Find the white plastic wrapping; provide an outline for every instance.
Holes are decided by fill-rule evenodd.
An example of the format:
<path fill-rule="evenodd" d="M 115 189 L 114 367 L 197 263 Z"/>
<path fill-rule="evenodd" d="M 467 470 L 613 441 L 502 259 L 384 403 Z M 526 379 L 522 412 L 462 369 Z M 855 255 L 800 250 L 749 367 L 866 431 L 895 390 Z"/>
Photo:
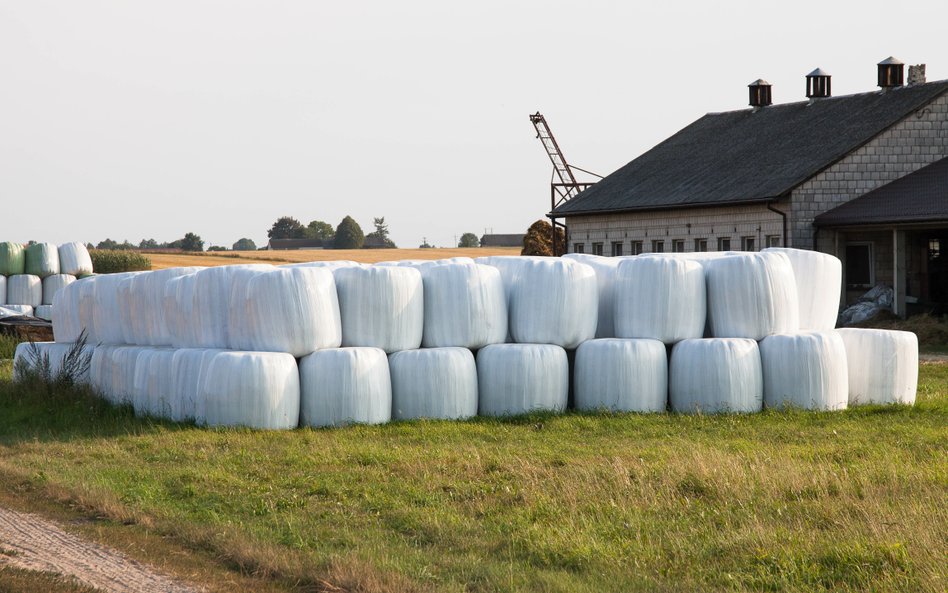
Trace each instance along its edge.
<path fill-rule="evenodd" d="M 136 360 L 132 390 L 131 401 L 136 414 L 168 419 L 172 418 L 172 412 L 177 395 L 174 390 L 174 378 L 172 372 L 172 363 L 175 351 L 167 348 L 142 348 Z"/>
<path fill-rule="evenodd" d="M 761 363 L 758 345 L 754 340 L 737 338 L 688 339 L 677 343 L 672 350 L 669 374 L 669 402 L 672 410 L 684 413 L 713 413 L 730 412 L 741 413 L 761 411 L 763 402 L 763 384 Z"/>
<path fill-rule="evenodd" d="M 229 346 L 237 350 L 284 352 L 300 357 L 321 349 L 338 347 L 341 343 L 341 323 L 335 283 L 332 270 L 312 267 L 291 268 L 248 271 L 236 274 L 230 299 L 229 324 Z"/>
<path fill-rule="evenodd" d="M 17 316 L 33 316 L 35 311 L 33 306 L 25 305 L 19 305 L 7 304 L 0 307 L 0 317 Z"/>
<path fill-rule="evenodd" d="M 99 275 L 89 280 L 93 287 L 93 302 L 92 311 L 94 331 L 97 341 L 104 344 L 126 344 L 127 320 L 134 314 L 130 309 L 127 299 L 123 298 L 123 293 L 127 295 L 127 288 L 133 276 L 142 272 L 129 272 L 125 273 Z M 84 293 L 80 292 L 80 300 Z"/>
<path fill-rule="evenodd" d="M 125 340 L 129 343 L 153 346 L 168 346 L 172 344 L 171 334 L 167 326 L 163 298 L 167 283 L 174 278 L 198 272 L 205 268 L 195 267 L 180 267 L 142 273 L 131 277 L 120 285 L 120 293 L 123 297 L 123 322 L 128 323 L 125 327 Z"/>
<path fill-rule="evenodd" d="M 575 405 L 577 409 L 586 410 L 606 409 L 611 411 L 662 412 L 666 411 L 668 396 L 668 365 L 665 345 L 658 340 L 646 339 L 624 339 L 608 338 L 586 341 L 578 347 L 574 364 L 574 383 Z"/>
<path fill-rule="evenodd" d="M 173 278 L 167 281 L 163 298 L 165 323 L 170 333 L 173 346 L 192 348 L 227 348 L 229 344 L 229 326 L 228 321 L 231 295 L 235 277 L 248 271 L 274 270 L 273 266 L 264 263 L 205 268 L 195 273 Z"/>
<path fill-rule="evenodd" d="M 423 347 L 428 348 L 457 346 L 475 349 L 494 343 L 503 343 L 507 336 L 507 308 L 500 271 L 493 267 L 471 263 L 452 263 L 421 267 L 424 290 L 424 316 Z"/>
<path fill-rule="evenodd" d="M 815 251 L 786 248 L 769 248 L 762 251 L 780 253 L 788 257 L 794 273 L 799 303 L 799 322 L 801 330 L 827 331 L 835 328 L 838 315 L 842 285 L 842 265 L 839 259 L 831 255 Z"/>
<path fill-rule="evenodd" d="M 597 280 L 599 301 L 596 338 L 607 338 L 616 337 L 614 317 L 615 311 L 616 276 L 619 263 L 628 258 L 599 256 L 588 254 L 579 254 L 574 253 L 564 255 L 563 259 L 571 259 L 590 266 L 595 271 Z"/>
<path fill-rule="evenodd" d="M 479 414 L 489 416 L 512 415 L 539 411 L 564 411 L 567 405 L 569 386 L 569 372 L 566 351 L 559 346 L 543 344 L 499 344 L 484 347 L 477 352 L 477 368 L 479 395 Z"/>
<path fill-rule="evenodd" d="M 707 284 L 707 300 L 709 324 L 714 337 L 750 338 L 756 340 L 778 333 L 792 333 L 799 330 L 799 303 L 793 269 L 786 255 L 774 252 L 736 254 L 725 257 L 709 259 L 703 262 Z"/>
<path fill-rule="evenodd" d="M 7 277 L 7 290 L 6 305 L 27 305 L 31 307 L 35 307 L 42 304 L 42 281 L 39 276 L 24 274 L 20 274 Z"/>
<path fill-rule="evenodd" d="M 60 266 L 60 273 L 72 275 L 77 277 L 89 275 L 93 273 L 93 266 L 91 258 L 86 246 L 81 243 L 75 242 L 61 244 L 58 249 L 59 262 Z"/>
<path fill-rule="evenodd" d="M 298 426 L 300 402 L 300 387 L 298 367 L 293 356 L 285 353 L 259 352 L 221 352 L 214 356 L 207 370 L 199 399 L 203 399 L 205 408 L 204 420 L 208 426 L 244 426 L 260 429 L 290 429 Z"/>
<path fill-rule="evenodd" d="M 704 336 L 707 310 L 705 276 L 703 266 L 696 261 L 683 258 L 657 257 L 636 257 L 622 260 L 618 266 L 615 284 L 615 322 L 616 336 L 624 338 L 651 338 L 670 344 L 686 339 L 700 338 Z"/>
<path fill-rule="evenodd" d="M 75 344 L 70 344 L 51 342 L 36 342 L 36 347 L 40 356 L 48 355 L 50 363 L 50 370 L 53 380 L 61 373 L 63 361 Z M 17 345 L 14 357 L 14 380 L 21 380 L 22 378 L 19 373 L 21 361 L 32 368 L 35 362 L 30 351 L 30 343 L 24 342 Z M 72 378 L 79 384 L 89 383 L 89 376 L 88 372 L 80 376 Z M 91 346 L 86 346 L 82 352 L 82 356 L 92 357 L 94 348 Z"/>
<path fill-rule="evenodd" d="M 283 264 L 277 267 L 284 268 L 325 268 L 331 270 L 348 267 L 363 267 L 363 264 L 348 260 L 331 260 L 329 261 L 317 261 L 297 263 L 287 264 Z"/>
<path fill-rule="evenodd" d="M 396 419 L 430 418 L 441 419 L 460 419 L 475 416 L 478 410 L 478 381 L 475 360 L 470 350 L 463 348 L 450 347 L 446 348 L 430 348 L 395 352 L 389 356 L 392 388 L 392 417 Z"/>
<path fill-rule="evenodd" d="M 88 343 L 93 344 L 100 343 L 95 326 L 95 283 L 96 275 L 70 285 L 64 292 L 68 293 L 73 289 L 77 290 L 76 300 L 77 304 L 77 313 L 76 317 L 79 329 L 85 329 Z M 79 337 L 64 337 L 62 341 L 75 341 Z M 59 314 L 54 303 L 54 317 Z M 76 329 L 70 324 L 63 327 L 70 329 Z M 54 321 L 54 334 L 56 325 Z"/>
<path fill-rule="evenodd" d="M 384 351 L 378 348 L 361 347 L 320 350 L 301 359 L 299 363 L 301 396 L 300 405 L 300 425 L 317 427 L 340 426 L 356 423 L 377 424 L 388 422 L 392 415 L 392 390 L 388 358 Z"/>
<path fill-rule="evenodd" d="M 203 387 L 209 366 L 214 357 L 224 350 L 216 349 L 199 349 L 181 348 L 173 351 L 171 373 L 173 384 L 170 419 L 176 421 L 194 420 L 199 424 L 206 424 L 205 405 Z"/>
<path fill-rule="evenodd" d="M 90 384 L 103 398 L 114 404 L 132 403 L 136 363 L 139 354 L 144 348 L 133 346 L 109 345 L 102 345 L 95 348 L 91 361 L 90 374 Z"/>
<path fill-rule="evenodd" d="M 48 276 L 42 280 L 42 305 L 52 305 L 54 297 L 58 292 L 76 280 L 75 276 L 64 274 L 57 274 Z"/>
<path fill-rule="evenodd" d="M 48 321 L 52 321 L 52 313 L 53 305 L 40 305 L 34 309 L 33 314 L 36 317 Z"/>
<path fill-rule="evenodd" d="M 7 283 L 6 276 L 0 275 L 0 306 L 6 305 L 7 291 Z"/>
<path fill-rule="evenodd" d="M 38 276 L 41 278 L 60 273 L 60 265 L 58 251 L 58 247 L 50 243 L 36 243 L 27 247 L 25 254 L 25 273 Z"/>
<path fill-rule="evenodd" d="M 837 410 L 846 408 L 848 400 L 848 370 L 845 346 L 841 338 L 835 331 L 772 335 L 762 340 L 759 345 L 764 383 L 764 403 L 767 408 L 793 407 L 812 410 Z"/>
<path fill-rule="evenodd" d="M 423 287 L 421 274 L 411 267 L 381 266 L 340 268 L 334 271 L 342 323 L 342 346 L 379 347 L 388 353 L 419 348 L 423 337 L 424 307 Z"/>
<path fill-rule="evenodd" d="M 513 340 L 518 343 L 553 344 L 572 350 L 584 341 L 595 338 L 597 327 L 599 302 L 596 274 L 590 266 L 571 260 L 548 258 L 535 258 L 522 263 L 510 300 L 509 315 L 509 331 Z"/>
<path fill-rule="evenodd" d="M 915 404 L 918 378 L 918 340 L 914 333 L 902 331 L 850 328 L 836 330 L 845 344 L 848 367 L 849 391 L 849 405 L 876 404 Z"/>

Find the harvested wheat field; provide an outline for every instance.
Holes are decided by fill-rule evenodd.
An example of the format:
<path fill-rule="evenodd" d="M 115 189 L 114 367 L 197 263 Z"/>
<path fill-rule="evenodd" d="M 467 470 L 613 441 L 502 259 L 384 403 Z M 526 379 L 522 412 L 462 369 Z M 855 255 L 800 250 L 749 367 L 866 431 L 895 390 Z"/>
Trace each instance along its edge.
<path fill-rule="evenodd" d="M 415 249 L 303 250 L 271 251 L 222 252 L 184 253 L 150 253 L 144 254 L 152 261 L 152 270 L 186 266 L 215 266 L 245 263 L 296 263 L 312 261 L 349 260 L 364 263 L 375 263 L 383 261 L 412 259 L 431 260 L 455 257 L 478 257 L 504 255 L 520 255 L 521 248 L 437 248 Z"/>

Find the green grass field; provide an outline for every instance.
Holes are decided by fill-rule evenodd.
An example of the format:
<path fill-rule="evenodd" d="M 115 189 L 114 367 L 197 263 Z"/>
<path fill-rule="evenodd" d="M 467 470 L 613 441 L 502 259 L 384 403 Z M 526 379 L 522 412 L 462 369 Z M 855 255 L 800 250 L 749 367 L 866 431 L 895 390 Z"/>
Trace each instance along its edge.
<path fill-rule="evenodd" d="M 88 521 L 84 532 L 216 590 L 235 590 L 250 574 L 256 590 L 323 591 L 946 591 L 948 575 L 948 364 L 923 364 L 916 407 L 868 407 L 833 413 L 767 412 L 759 415 L 710 417 L 583 414 L 458 422 L 411 422 L 375 427 L 279 432 L 215 430 L 135 418 L 129 409 L 114 409 L 82 393 L 48 394 L 11 385 L 9 361 L 0 366 L 0 501 Z M 217 574 L 204 573 L 193 567 L 201 563 L 216 565 Z M 233 575 L 233 584 L 222 587 L 221 574 Z"/>

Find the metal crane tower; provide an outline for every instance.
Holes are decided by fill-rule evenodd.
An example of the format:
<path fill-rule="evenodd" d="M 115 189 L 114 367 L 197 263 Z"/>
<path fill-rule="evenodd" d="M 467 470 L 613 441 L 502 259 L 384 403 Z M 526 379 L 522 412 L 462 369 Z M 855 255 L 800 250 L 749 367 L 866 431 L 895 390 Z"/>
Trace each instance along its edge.
<path fill-rule="evenodd" d="M 553 165 L 554 170 L 551 179 L 551 211 L 583 191 L 596 182 L 578 182 L 574 173 L 573 169 L 592 175 L 601 179 L 602 177 L 596 174 L 568 164 L 543 115 L 539 111 L 529 117 L 536 130 L 537 134 Z M 566 245 L 562 245 L 562 250 L 558 248 L 556 228 L 562 228 L 566 233 L 566 226 L 551 217 L 552 227 L 552 241 L 554 255 L 558 256 L 566 251 Z"/>

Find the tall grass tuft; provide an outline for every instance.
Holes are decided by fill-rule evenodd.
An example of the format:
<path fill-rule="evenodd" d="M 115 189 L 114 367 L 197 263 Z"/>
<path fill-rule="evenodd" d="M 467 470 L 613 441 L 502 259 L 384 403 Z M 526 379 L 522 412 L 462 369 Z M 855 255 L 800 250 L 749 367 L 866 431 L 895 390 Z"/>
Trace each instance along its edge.
<path fill-rule="evenodd" d="M 14 368 L 14 376 L 19 383 L 32 384 L 43 388 L 47 396 L 52 397 L 55 393 L 72 390 L 84 383 L 84 378 L 88 376 L 91 364 L 91 355 L 86 351 L 87 337 L 84 329 L 75 343 L 71 345 L 60 363 L 54 367 L 47 351 L 42 351 L 34 341 L 28 344 L 26 356 L 16 361 Z"/>

